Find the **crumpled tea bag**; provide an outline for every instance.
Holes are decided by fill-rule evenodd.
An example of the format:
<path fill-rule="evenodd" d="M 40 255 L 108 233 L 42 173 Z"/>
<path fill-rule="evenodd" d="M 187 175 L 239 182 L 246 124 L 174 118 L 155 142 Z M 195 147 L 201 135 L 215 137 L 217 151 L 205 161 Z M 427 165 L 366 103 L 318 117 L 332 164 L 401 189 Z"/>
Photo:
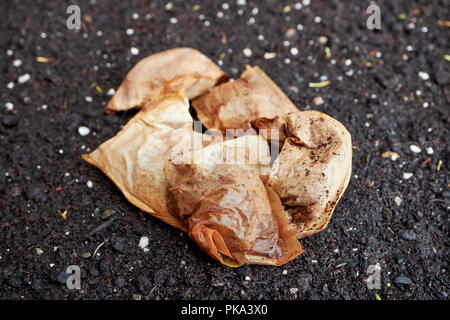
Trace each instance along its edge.
<path fill-rule="evenodd" d="M 117 135 L 103 143 L 94 151 L 88 155 L 84 154 L 83 159 L 101 169 L 117 186 L 129 201 L 144 211 L 183 231 L 187 231 L 187 226 L 169 213 L 166 203 L 166 186 L 164 174 L 164 165 L 167 160 L 188 151 L 192 148 L 200 148 L 211 142 L 203 138 L 202 134 L 192 130 L 193 120 L 189 112 L 189 103 L 183 89 L 181 91 L 164 95 L 155 100 L 137 113 L 124 127 Z"/>
<path fill-rule="evenodd" d="M 246 130 L 252 127 L 251 122 L 261 118 L 273 119 L 278 116 L 282 116 L 290 112 L 299 110 L 295 106 L 274 82 L 257 66 L 253 67 L 247 66 L 246 70 L 242 73 L 239 79 L 230 81 L 217 86 L 213 88 L 206 94 L 193 100 L 192 104 L 196 111 L 199 119 L 207 128 L 213 128 L 221 131 L 237 128 Z"/>
<path fill-rule="evenodd" d="M 287 137 L 280 154 L 273 165 L 268 184 L 278 194 L 290 217 L 290 229 L 300 238 L 313 234 L 322 230 L 327 226 L 336 205 L 347 187 L 351 175 L 352 161 L 352 148 L 351 135 L 340 122 L 325 114 L 317 111 L 300 111 L 285 116 L 286 121 L 285 128 Z"/>
<path fill-rule="evenodd" d="M 260 177 L 260 168 L 270 164 L 270 156 L 267 142 L 260 136 L 244 136 L 239 138 L 209 145 L 205 148 L 192 151 L 195 155 L 188 157 L 184 155 L 178 158 L 174 158 L 167 162 L 165 170 L 168 187 L 169 209 L 189 225 L 189 236 L 199 245 L 202 250 L 222 263 L 234 267 L 249 263 L 272 265 L 281 265 L 291 260 L 304 251 L 293 233 L 288 230 L 288 218 L 277 195 L 269 187 L 265 186 Z"/>
<path fill-rule="evenodd" d="M 227 80 L 228 78 L 222 70 L 206 56 L 199 51 L 191 48 L 175 48 L 151 55 L 138 62 L 129 72 L 115 94 L 107 105 L 106 109 L 110 111 L 122 111 L 134 108 L 139 108 L 148 103 L 162 94 L 175 91 L 184 88 L 187 94 L 189 100 L 201 95 L 217 84 Z"/>

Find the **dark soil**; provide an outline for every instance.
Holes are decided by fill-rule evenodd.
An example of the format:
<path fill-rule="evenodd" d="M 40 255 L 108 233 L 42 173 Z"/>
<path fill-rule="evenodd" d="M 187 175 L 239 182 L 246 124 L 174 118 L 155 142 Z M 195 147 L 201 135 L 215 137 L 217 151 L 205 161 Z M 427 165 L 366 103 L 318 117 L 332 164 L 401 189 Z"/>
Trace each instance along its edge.
<path fill-rule="evenodd" d="M 368 1 L 345 1 L 313 0 L 299 11 L 294 8 L 295 1 L 247 1 L 246 7 L 229 0 L 229 10 L 211 1 L 173 1 L 173 9 L 166 10 L 166 1 L 69 1 L 81 4 L 82 28 L 79 33 L 66 29 L 67 1 L 0 1 L 0 48 L 0 146 L 0 298 L 32 299 L 41 298 L 100 299 L 161 299 L 376 299 L 376 294 L 382 299 L 449 299 L 449 223 L 449 90 L 450 76 L 448 20 L 450 4 L 449 0 L 393 1 L 376 1 L 381 8 L 381 30 L 366 29 Z M 302 240 L 305 253 L 283 267 L 247 266 L 235 269 L 223 266 L 206 256 L 186 235 L 133 207 L 103 173 L 81 160 L 81 154 L 93 149 L 116 133 L 135 111 L 106 116 L 103 109 L 109 98 L 107 90 L 118 87 L 128 70 L 140 59 L 152 53 L 178 46 L 198 48 L 216 62 L 223 57 L 223 70 L 236 78 L 248 63 L 261 66 L 301 109 L 319 109 L 344 123 L 352 134 L 354 142 L 353 177 L 326 230 Z M 81 290 L 68 290 L 65 270 L 70 264 L 81 267 Z M 381 288 L 369 290 L 364 280 L 367 268 L 378 263 L 381 269 Z M 324 74 L 332 82 L 324 88 L 310 88 L 307 83 L 320 81 Z M 138 246 L 141 236 L 149 237 L 148 253 Z M 400 157 L 394 161 L 381 155 L 386 151 L 396 151 Z M 89 136 L 80 136 L 78 126 L 86 126 L 91 130 Z M 32 78 L 23 85 L 16 80 L 27 72 Z M 36 62 L 36 56 L 55 58 L 51 63 Z M 316 106 L 312 99 L 321 96 L 326 103 Z M 276 58 L 264 59 L 264 52 L 276 52 Z M 243 48 L 252 49 L 252 57 L 244 57 Z M 430 75 L 428 81 L 419 77 L 420 70 Z M 420 153 L 411 152 L 410 145 L 420 146 Z M 131 46 L 140 49 L 138 56 L 130 53 Z M 320 35 L 329 38 L 326 45 L 319 41 Z M 295 57 L 289 50 L 295 46 L 299 52 Z M 331 58 L 325 56 L 325 46 L 330 48 Z M 134 29 L 134 35 L 126 35 L 126 28 Z M 17 58 L 23 62 L 19 67 L 12 64 Z M 177 24 L 170 23 L 170 17 L 177 17 Z M 404 179 L 404 173 L 413 173 L 409 179 Z M 296 27 L 299 23 L 305 28 L 300 31 Z M 433 147 L 432 156 L 425 150 Z"/>

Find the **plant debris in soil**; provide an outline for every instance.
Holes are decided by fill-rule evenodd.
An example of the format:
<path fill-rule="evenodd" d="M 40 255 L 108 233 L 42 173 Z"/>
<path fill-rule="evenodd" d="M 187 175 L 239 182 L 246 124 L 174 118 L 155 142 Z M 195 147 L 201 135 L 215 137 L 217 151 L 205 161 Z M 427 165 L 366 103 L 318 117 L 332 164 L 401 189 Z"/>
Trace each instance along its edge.
<path fill-rule="evenodd" d="M 448 299 L 449 290 L 448 269 L 449 133 L 449 22 L 445 15 L 448 1 L 434 3 L 419 1 L 376 1 L 381 9 L 381 31 L 366 28 L 366 3 L 322 0 L 283 2 L 232 1 L 211 3 L 206 1 L 122 1 L 112 6 L 109 1 L 101 0 L 80 3 L 82 23 L 79 32 L 66 29 L 67 3 L 56 1 L 0 2 L 5 18 L 1 20 L 0 137 L 2 152 L 0 159 L 0 297 L 14 299 L 58 298 L 81 299 L 183 299 Z M 127 201 L 106 177 L 83 161 L 80 156 L 114 135 L 136 112 L 130 111 L 112 117 L 104 115 L 104 107 L 131 67 L 148 54 L 181 46 L 198 48 L 235 79 L 249 62 L 262 68 L 301 110 L 316 109 L 331 115 L 345 125 L 353 137 L 353 175 L 346 193 L 338 205 L 327 229 L 302 241 L 305 254 L 280 268 L 250 265 L 234 270 L 210 260 L 181 232 L 141 212 Z M 66 268 L 75 264 L 81 269 L 81 290 L 68 290 Z M 379 289 L 369 289 L 366 282 L 368 266 L 377 266 L 381 280 Z M 148 239 L 143 249 L 140 245 L 142 236 Z"/>

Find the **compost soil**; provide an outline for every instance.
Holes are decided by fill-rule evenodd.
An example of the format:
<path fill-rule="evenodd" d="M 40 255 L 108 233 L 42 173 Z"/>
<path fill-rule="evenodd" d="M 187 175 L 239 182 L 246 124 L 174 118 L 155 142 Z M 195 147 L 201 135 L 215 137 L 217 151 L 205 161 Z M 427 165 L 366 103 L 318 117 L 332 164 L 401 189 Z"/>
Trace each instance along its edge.
<path fill-rule="evenodd" d="M 68 4 L 64 1 L 1 1 L 0 70 L 0 299 L 393 299 L 448 299 L 449 289 L 448 269 L 449 127 L 449 1 L 376 1 L 381 13 L 381 30 L 371 30 L 366 27 L 368 1 L 229 1 L 225 2 L 197 1 L 70 1 L 81 8 L 81 31 L 69 30 L 66 25 Z M 301 110 L 314 109 L 327 113 L 342 122 L 352 134 L 354 148 L 352 179 L 326 230 L 302 240 L 305 253 L 282 267 L 250 265 L 237 268 L 223 266 L 206 255 L 184 234 L 132 206 L 103 173 L 82 160 L 81 156 L 116 134 L 136 111 L 106 115 L 103 108 L 134 63 L 150 54 L 179 46 L 196 47 L 220 65 L 232 77 L 238 77 L 247 64 L 260 66 Z M 68 289 L 66 269 L 73 264 L 80 267 L 82 289 Z M 370 289 L 366 283 L 367 271 L 380 275 L 379 287 Z M 314 89 L 308 84 L 327 81 L 331 83 Z M 142 237 L 148 237 L 149 243 L 144 249 L 139 244 Z"/>

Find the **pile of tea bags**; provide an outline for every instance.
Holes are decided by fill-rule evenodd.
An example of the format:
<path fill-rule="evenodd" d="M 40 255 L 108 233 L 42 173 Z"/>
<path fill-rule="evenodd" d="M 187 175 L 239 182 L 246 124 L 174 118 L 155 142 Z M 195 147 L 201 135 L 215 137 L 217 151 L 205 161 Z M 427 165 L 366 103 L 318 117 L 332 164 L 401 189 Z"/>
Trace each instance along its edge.
<path fill-rule="evenodd" d="M 248 264 L 282 265 L 304 252 L 298 239 L 322 230 L 326 227 L 337 203 L 347 187 L 351 173 L 352 147 L 350 134 L 340 122 L 318 111 L 299 111 L 274 82 L 258 67 L 248 67 L 237 80 L 230 79 L 207 57 L 197 50 L 189 48 L 177 48 L 152 55 L 140 61 L 129 73 L 107 106 L 109 113 L 136 108 L 142 109 L 115 136 L 102 144 L 94 151 L 82 158 L 103 171 L 117 186 L 129 201 L 144 211 L 185 232 L 210 256 L 229 266 Z M 191 105 L 208 131 L 194 130 L 194 121 L 189 111 Z"/>

